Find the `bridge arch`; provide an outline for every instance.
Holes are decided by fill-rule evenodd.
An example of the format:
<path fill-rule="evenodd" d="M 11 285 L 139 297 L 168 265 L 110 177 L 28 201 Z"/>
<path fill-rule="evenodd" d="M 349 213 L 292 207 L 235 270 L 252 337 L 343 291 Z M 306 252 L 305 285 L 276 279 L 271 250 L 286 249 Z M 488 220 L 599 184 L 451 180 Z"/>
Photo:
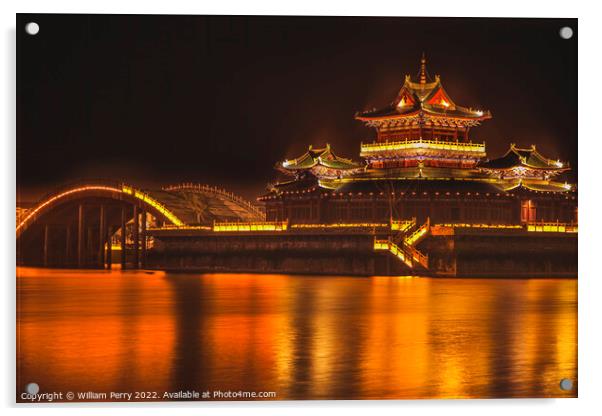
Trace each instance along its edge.
<path fill-rule="evenodd" d="M 115 233 L 119 230 L 121 241 L 120 248 L 126 247 L 126 224 L 130 224 L 130 231 L 135 237 L 132 260 L 136 268 L 140 263 L 140 253 L 144 257 L 146 246 L 145 231 L 148 217 L 159 224 L 184 225 L 183 221 L 166 206 L 143 191 L 123 183 L 86 183 L 64 187 L 45 197 L 31 209 L 27 211 L 17 219 L 16 233 L 17 249 L 17 263 L 30 265 L 76 267 L 103 267 L 112 263 L 111 244 Z M 126 263 L 126 251 L 122 249 L 122 266 Z M 143 243 L 140 247 L 141 233 Z"/>
<path fill-rule="evenodd" d="M 124 183 L 110 182 L 96 182 L 66 186 L 45 197 L 31 209 L 19 216 L 16 228 L 18 264 L 69 267 L 103 267 L 111 265 L 111 242 L 119 242 L 114 246 L 121 249 L 121 263 L 125 268 L 127 251 L 129 258 L 128 263 L 144 266 L 147 245 L 146 226 L 158 226 L 185 227 L 189 225 L 209 225 L 216 221 L 259 221 L 265 218 L 263 212 L 256 206 L 222 189 L 205 185 L 187 184 L 170 187 L 159 190 L 143 190 Z"/>
<path fill-rule="evenodd" d="M 86 184 L 71 187 L 57 191 L 45 197 L 33 208 L 27 211 L 17 222 L 16 231 L 18 239 L 22 233 L 26 231 L 28 227 L 34 223 L 47 212 L 59 205 L 66 203 L 73 200 L 84 199 L 91 197 L 106 197 L 113 200 L 120 200 L 132 204 L 136 204 L 141 208 L 145 208 L 150 212 L 156 214 L 157 217 L 161 217 L 167 222 L 176 226 L 181 226 L 185 224 L 175 214 L 161 203 L 144 192 L 129 185 L 123 184 L 112 185 L 104 184 Z"/>

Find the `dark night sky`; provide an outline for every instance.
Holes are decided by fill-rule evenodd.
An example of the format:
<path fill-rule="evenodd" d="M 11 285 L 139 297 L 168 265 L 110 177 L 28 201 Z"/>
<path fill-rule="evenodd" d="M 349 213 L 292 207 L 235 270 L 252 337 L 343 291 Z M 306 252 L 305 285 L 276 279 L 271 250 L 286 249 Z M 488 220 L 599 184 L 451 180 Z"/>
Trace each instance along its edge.
<path fill-rule="evenodd" d="M 17 15 L 17 180 L 24 199 L 35 199 L 63 182 L 89 178 L 126 178 L 131 183 L 147 186 L 189 181 L 221 185 L 250 198 L 262 192 L 266 183 L 275 179 L 274 165 L 280 159 L 301 155 L 309 144 L 331 143 L 338 155 L 359 159 L 359 142 L 371 140 L 375 133 L 353 119 L 355 111 L 384 106 L 395 97 L 406 73 L 416 75 L 421 52 L 426 51 L 430 75 L 440 74 L 446 90 L 458 105 L 492 110 L 493 118 L 472 132 L 473 140 L 486 140 L 489 157 L 501 156 L 511 142 L 526 146 L 534 143 L 544 155 L 577 164 L 577 39 L 561 40 L 557 31 L 566 24 L 577 30 L 577 19 L 348 18 L 299 17 L 44 15 Z M 28 20 L 41 24 L 38 36 L 27 36 L 22 29 Z"/>

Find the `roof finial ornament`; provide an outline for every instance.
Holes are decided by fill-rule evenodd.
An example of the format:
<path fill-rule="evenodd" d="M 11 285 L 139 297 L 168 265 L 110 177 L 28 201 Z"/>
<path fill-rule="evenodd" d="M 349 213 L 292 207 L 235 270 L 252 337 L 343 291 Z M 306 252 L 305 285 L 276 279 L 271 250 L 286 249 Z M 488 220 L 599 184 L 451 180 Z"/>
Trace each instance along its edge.
<path fill-rule="evenodd" d="M 422 55 L 420 63 L 421 63 L 420 70 L 420 75 L 419 80 L 420 84 L 426 84 L 427 79 L 426 72 L 426 59 L 425 54 L 423 51 Z"/>

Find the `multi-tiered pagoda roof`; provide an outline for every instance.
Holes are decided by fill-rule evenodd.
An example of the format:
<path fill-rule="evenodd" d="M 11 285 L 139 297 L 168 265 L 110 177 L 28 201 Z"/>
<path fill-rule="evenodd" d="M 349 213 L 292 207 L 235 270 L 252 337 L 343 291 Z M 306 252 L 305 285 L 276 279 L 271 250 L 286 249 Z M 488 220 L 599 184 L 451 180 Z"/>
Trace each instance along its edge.
<path fill-rule="evenodd" d="M 475 110 L 457 105 L 450 97 L 443 86 L 439 75 L 435 76 L 435 81 L 424 84 L 413 82 L 408 74 L 400 91 L 395 100 L 383 108 L 356 113 L 356 119 L 367 122 L 373 126 L 388 120 L 401 119 L 416 115 L 430 116 L 436 118 L 461 119 L 476 126 L 478 122 L 492 118 L 490 111 Z"/>
<path fill-rule="evenodd" d="M 487 160 L 479 163 L 478 167 L 485 170 L 496 171 L 510 171 L 520 169 L 525 171 L 529 170 L 535 172 L 539 171 L 548 172 L 551 174 L 557 174 L 569 169 L 569 167 L 558 160 L 551 160 L 541 155 L 536 149 L 535 145 L 525 149 L 519 148 L 514 144 L 511 144 L 510 148 L 505 155 L 499 158 L 491 160 Z"/>
<path fill-rule="evenodd" d="M 505 155 L 496 159 L 487 159 L 485 142 L 472 141 L 468 134 L 471 128 L 492 117 L 489 111 L 478 110 L 457 105 L 445 90 L 438 75 L 430 81 L 426 70 L 426 61 L 423 55 L 418 81 L 413 81 L 408 75 L 394 102 L 386 107 L 356 114 L 356 118 L 377 130 L 376 140 L 361 144 L 360 156 L 366 163 L 359 163 L 336 155 L 328 144 L 324 147 L 310 147 L 304 154 L 294 159 L 283 161 L 277 165 L 278 170 L 295 178 L 270 186 L 271 195 L 280 195 L 284 193 L 323 192 L 347 193 L 354 192 L 379 194 L 387 189 L 418 194 L 431 193 L 450 195 L 460 192 L 491 194 L 503 193 L 516 189 L 531 191 L 560 193 L 572 190 L 570 185 L 552 181 L 553 177 L 570 169 L 567 165 L 557 160 L 548 159 L 537 151 L 535 147 L 520 148 L 513 144 Z"/>
<path fill-rule="evenodd" d="M 426 121 L 428 120 L 438 124 L 452 126 L 476 126 L 482 121 L 491 118 L 491 112 L 464 107 L 456 104 L 451 98 L 444 88 L 439 75 L 436 75 L 434 81 L 428 81 L 428 76 L 426 70 L 426 60 L 423 55 L 421 62 L 421 68 L 418 82 L 412 81 L 410 75 L 406 75 L 404 83 L 396 97 L 390 104 L 382 108 L 356 113 L 356 119 L 366 122 L 370 126 L 382 126 L 396 122 L 400 123 L 406 120 L 410 122 L 421 120 Z"/>
<path fill-rule="evenodd" d="M 349 159 L 342 158 L 336 155 L 332 150 L 329 144 L 322 148 L 314 148 L 311 144 L 304 154 L 294 159 L 286 160 L 278 164 L 277 168 L 284 173 L 298 176 L 300 174 L 310 172 L 316 176 L 331 177 L 340 177 L 348 174 L 361 168 L 362 165 Z"/>

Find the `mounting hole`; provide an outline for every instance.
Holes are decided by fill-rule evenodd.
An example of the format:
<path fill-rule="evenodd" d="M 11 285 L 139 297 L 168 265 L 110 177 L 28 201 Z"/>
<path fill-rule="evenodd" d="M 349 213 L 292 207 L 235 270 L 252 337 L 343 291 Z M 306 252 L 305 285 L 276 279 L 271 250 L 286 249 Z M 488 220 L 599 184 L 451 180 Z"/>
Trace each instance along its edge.
<path fill-rule="evenodd" d="M 571 379 L 565 379 L 567 378 L 560 380 L 560 389 L 564 391 L 569 391 L 573 389 L 573 383 Z"/>
<path fill-rule="evenodd" d="M 38 384 L 33 382 L 28 384 L 27 383 L 26 389 L 25 387 L 26 392 L 32 395 L 34 395 L 38 393 L 40 389 Z"/>
<path fill-rule="evenodd" d="M 560 37 L 567 40 L 573 37 L 573 31 L 571 27 L 565 26 L 566 27 L 562 27 L 559 31 Z"/>
<path fill-rule="evenodd" d="M 25 30 L 27 34 L 31 35 L 35 35 L 39 32 L 40 28 L 38 24 L 34 22 L 30 22 L 25 25 Z"/>

